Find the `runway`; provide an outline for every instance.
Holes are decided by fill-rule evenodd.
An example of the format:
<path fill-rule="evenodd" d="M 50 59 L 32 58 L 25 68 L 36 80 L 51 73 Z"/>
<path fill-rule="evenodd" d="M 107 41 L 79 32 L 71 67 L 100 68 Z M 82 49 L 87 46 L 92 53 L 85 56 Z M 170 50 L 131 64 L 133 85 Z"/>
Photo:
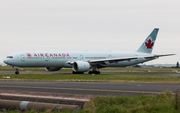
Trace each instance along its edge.
<path fill-rule="evenodd" d="M 110 95 L 114 96 L 117 95 L 130 95 L 149 94 L 155 94 L 159 93 L 163 91 L 169 90 L 173 92 L 177 89 L 180 89 L 180 83 L 136 83 L 120 82 L 116 83 L 112 82 L 44 82 L 40 81 L 36 82 L 30 81 L 1 81 L 0 84 L 0 90 L 8 90 L 23 91 L 42 92 L 62 93 L 73 94 L 92 95 L 101 95 L 105 96 Z M 180 76 L 180 74 L 178 73 L 103 73 L 101 74 L 110 75 L 136 75 L 155 76 Z M 24 75 L 29 74 L 72 74 L 69 72 L 46 72 L 32 71 L 30 72 L 22 71 L 19 73 Z M 14 71 L 0 71 L 0 75 L 9 75 L 14 74 Z"/>
<path fill-rule="evenodd" d="M 112 82 L 44 82 L 40 81 L 42 82 L 35 81 L 37 82 L 31 81 L 1 81 L 0 84 L 0 90 L 10 90 L 23 91 L 42 92 L 61 93 L 74 94 L 93 95 L 105 96 L 112 95 L 112 96 L 119 95 L 133 95 L 131 96 L 142 94 L 155 94 L 168 90 L 173 92 L 177 89 L 180 89 L 180 83 L 128 83 L 120 82 L 116 83 Z"/>

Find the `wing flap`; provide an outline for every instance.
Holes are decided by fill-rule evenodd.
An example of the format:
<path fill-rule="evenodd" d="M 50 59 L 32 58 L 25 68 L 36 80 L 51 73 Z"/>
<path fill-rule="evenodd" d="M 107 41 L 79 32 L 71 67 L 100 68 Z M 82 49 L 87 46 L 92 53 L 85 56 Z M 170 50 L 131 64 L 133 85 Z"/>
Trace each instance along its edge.
<path fill-rule="evenodd" d="M 128 60 L 129 61 L 135 59 L 142 58 L 143 57 L 147 57 L 145 56 L 136 56 L 132 57 L 126 57 L 112 58 L 105 59 L 93 60 L 88 61 L 91 63 L 104 62 L 108 61 L 110 62 L 117 61 L 115 62 L 119 61 L 123 61 Z M 150 57 L 152 56 L 147 56 Z"/>
<path fill-rule="evenodd" d="M 162 54 L 160 55 L 153 55 L 157 57 L 169 56 L 175 55 L 177 54 Z"/>
<path fill-rule="evenodd" d="M 150 58 L 161 57 L 168 56 L 177 55 L 175 54 L 159 54 L 161 55 L 156 55 L 144 57 L 146 58 Z"/>

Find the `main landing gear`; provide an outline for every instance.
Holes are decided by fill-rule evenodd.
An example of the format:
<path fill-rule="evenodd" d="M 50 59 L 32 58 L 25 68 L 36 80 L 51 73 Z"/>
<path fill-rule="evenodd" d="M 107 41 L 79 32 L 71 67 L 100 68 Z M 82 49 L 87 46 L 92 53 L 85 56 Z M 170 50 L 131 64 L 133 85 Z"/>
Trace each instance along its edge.
<path fill-rule="evenodd" d="M 84 72 L 77 72 L 73 71 L 72 74 L 84 74 Z"/>
<path fill-rule="evenodd" d="M 100 71 L 90 71 L 87 73 L 92 74 L 100 74 Z"/>
<path fill-rule="evenodd" d="M 87 72 L 90 74 L 100 74 L 100 71 L 96 70 L 98 68 L 94 67 L 92 69 L 94 70 Z"/>
<path fill-rule="evenodd" d="M 100 74 L 100 71 L 96 69 L 99 69 L 96 67 L 92 67 L 92 71 L 87 72 L 90 74 Z M 72 74 L 84 74 L 84 72 L 78 72 L 72 71 Z"/>

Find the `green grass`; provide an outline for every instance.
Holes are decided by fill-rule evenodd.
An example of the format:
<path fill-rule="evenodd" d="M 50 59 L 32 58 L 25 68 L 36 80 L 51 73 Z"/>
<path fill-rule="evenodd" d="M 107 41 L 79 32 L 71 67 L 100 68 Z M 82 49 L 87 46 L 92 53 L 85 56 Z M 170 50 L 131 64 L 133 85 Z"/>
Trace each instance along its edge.
<path fill-rule="evenodd" d="M 19 71 L 45 71 L 45 69 L 41 68 L 20 68 Z M 15 69 L 9 66 L 1 66 L 0 69 L 0 71 L 15 71 Z"/>
<path fill-rule="evenodd" d="M 33 72 L 28 74 L 28 73 L 24 72 L 26 74 L 22 74 L 23 72 L 24 71 L 38 71 L 43 72 L 45 71 L 44 68 L 29 68 L 21 70 L 19 75 L 12 74 L 14 75 L 0 75 L 0 78 L 7 77 L 5 76 L 10 76 L 10 79 L 0 79 L 1 80 L 11 80 L 30 81 L 89 81 L 108 82 L 148 82 L 167 83 L 180 83 L 180 77 L 164 76 L 152 76 L 142 75 L 142 73 L 175 73 L 175 69 L 173 68 L 104 68 L 100 70 L 103 74 L 103 72 L 108 73 L 108 72 L 113 73 L 127 73 L 130 75 L 102 75 L 104 74 L 97 75 L 91 76 L 93 75 L 83 74 L 54 74 L 50 73 L 42 74 L 33 74 Z M 8 66 L 4 67 L 0 67 L 0 71 L 13 71 L 16 70 Z M 73 70 L 68 68 L 63 68 L 58 72 L 70 72 Z M 141 75 L 131 75 L 131 73 L 141 73 Z"/>
<path fill-rule="evenodd" d="M 109 68 L 103 68 L 99 70 L 103 73 L 176 73 L 176 69 L 178 71 L 180 71 L 180 69 L 178 68 L 140 68 L 130 67 L 132 68 L 128 67 L 112 67 L 114 68 L 107 67 Z M 46 71 L 45 68 L 19 68 L 20 71 Z M 9 66 L 1 66 L 0 69 L 0 71 L 15 71 L 15 69 Z M 62 69 L 58 71 L 60 72 L 72 72 L 72 69 L 70 68 L 62 68 Z"/>
<path fill-rule="evenodd" d="M 154 76 L 136 75 L 101 75 L 94 75 L 94 76 L 87 74 L 28 74 L 24 75 L 20 74 L 18 75 L 0 75 L 0 78 L 3 78 L 3 76 L 8 76 L 11 78 L 9 79 L 0 79 L 1 80 L 12 80 L 29 81 L 84 81 L 105 82 L 149 82 L 166 83 L 180 83 L 180 77 L 161 76 Z"/>
<path fill-rule="evenodd" d="M 135 97 L 122 96 L 110 97 L 99 97 L 92 99 L 91 100 L 81 112 L 82 113 L 178 113 L 180 112 L 179 108 L 175 109 L 175 100 L 171 92 L 167 91 L 165 92 L 161 92 L 163 93 L 154 96 L 150 95 L 143 95 Z"/>
<path fill-rule="evenodd" d="M 22 71 L 40 71 L 45 72 L 46 71 L 45 68 L 19 68 L 20 73 Z M 15 71 L 15 69 L 9 66 L 1 66 L 0 69 L 0 71 Z M 59 71 L 61 72 L 70 72 L 73 70 L 68 68 L 64 68 Z"/>

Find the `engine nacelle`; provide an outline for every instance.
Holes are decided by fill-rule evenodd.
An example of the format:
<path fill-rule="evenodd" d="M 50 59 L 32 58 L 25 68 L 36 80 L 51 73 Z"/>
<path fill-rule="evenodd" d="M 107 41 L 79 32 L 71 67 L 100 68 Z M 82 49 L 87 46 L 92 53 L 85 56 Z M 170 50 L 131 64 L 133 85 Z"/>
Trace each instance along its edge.
<path fill-rule="evenodd" d="M 48 71 L 57 71 L 61 69 L 61 67 L 46 67 L 45 70 Z"/>
<path fill-rule="evenodd" d="M 91 67 L 91 65 L 87 62 L 81 61 L 77 61 L 73 63 L 73 70 L 76 72 L 84 72 L 88 71 Z"/>

